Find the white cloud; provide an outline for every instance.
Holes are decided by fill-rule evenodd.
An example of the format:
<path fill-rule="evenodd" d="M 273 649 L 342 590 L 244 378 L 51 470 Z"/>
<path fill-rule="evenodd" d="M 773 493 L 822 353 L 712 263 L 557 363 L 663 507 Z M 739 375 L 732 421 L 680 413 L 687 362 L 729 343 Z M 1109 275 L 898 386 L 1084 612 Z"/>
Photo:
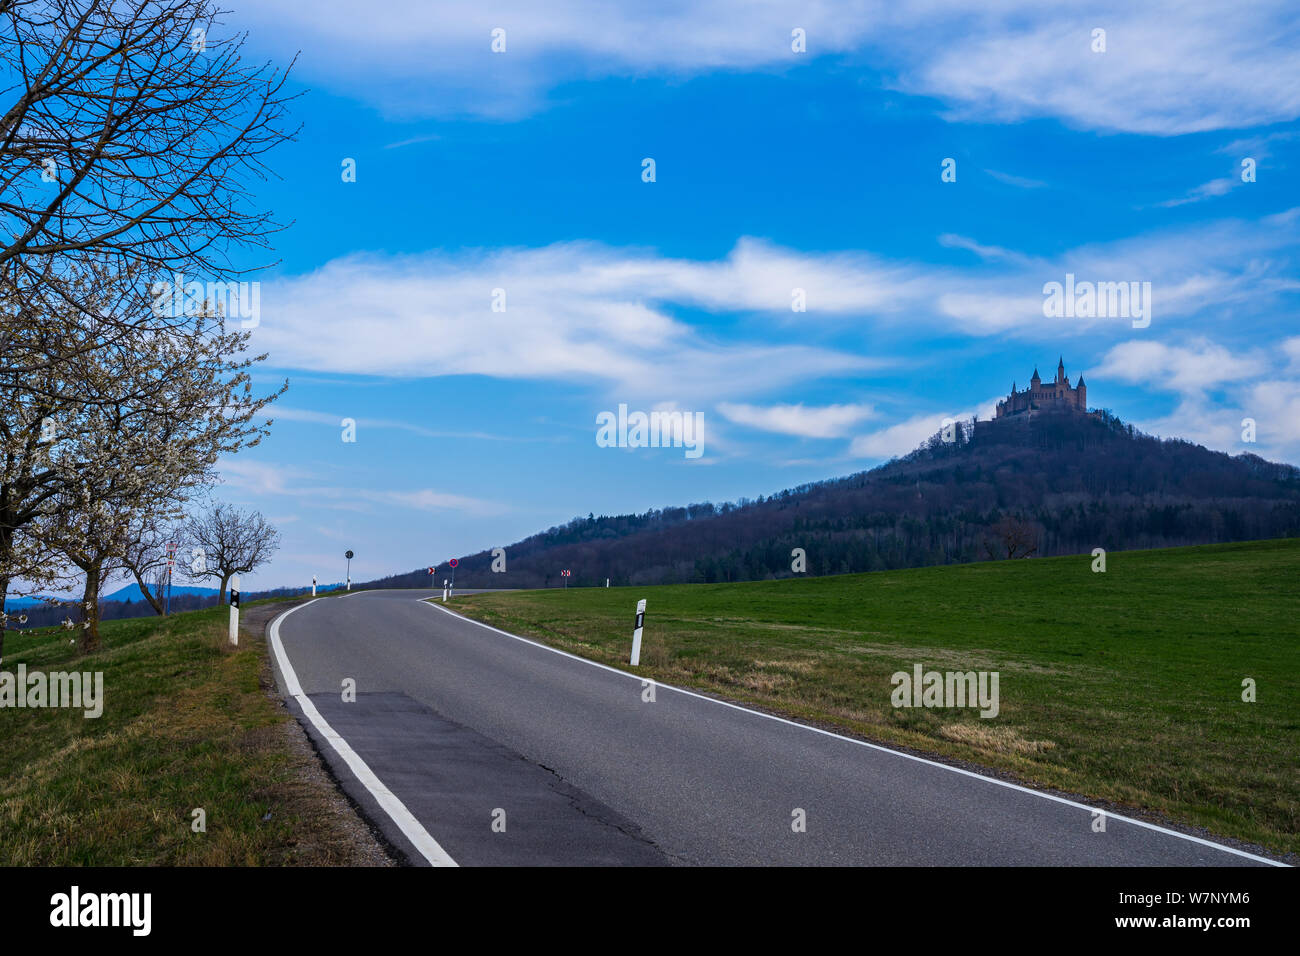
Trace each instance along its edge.
<path fill-rule="evenodd" d="M 1274 132 L 1267 134 L 1246 137 L 1234 140 L 1217 149 L 1217 153 L 1228 155 L 1239 161 L 1248 157 L 1260 161 L 1271 157 L 1273 143 L 1290 141 L 1300 137 L 1300 132 L 1288 130 Z"/>
<path fill-rule="evenodd" d="M 275 496 L 285 496 L 307 500 L 313 507 L 337 510 L 372 511 L 374 505 L 409 511 L 440 511 L 453 510 L 474 515 L 497 515 L 507 512 L 506 506 L 495 502 L 437 491 L 433 489 L 395 490 L 380 490 L 320 484 L 313 472 L 300 468 L 257 461 L 246 457 L 228 457 L 219 461 L 218 470 L 226 486 L 248 493 L 259 499 Z"/>
<path fill-rule="evenodd" d="M 809 307 L 829 312 L 897 307 L 902 301 L 890 282 L 900 270 L 874 265 L 864 256 L 807 256 L 743 239 L 726 259 L 703 262 L 669 259 L 633 250 L 616 250 L 594 243 L 562 243 L 536 249 L 391 258 L 358 255 L 332 261 L 311 274 L 266 285 L 261 326 L 254 332 L 253 347 L 270 351 L 274 365 L 311 371 L 410 377 L 471 374 L 510 378 L 606 383 L 628 399 L 697 403 L 724 388 L 728 397 L 765 391 L 810 378 L 858 373 L 885 365 L 885 361 L 786 341 L 726 341 L 673 316 L 666 305 L 726 312 L 749 311 L 790 312 L 791 288 L 802 282 L 809 288 Z M 495 289 L 504 290 L 505 311 L 492 311 Z"/>
<path fill-rule="evenodd" d="M 849 457 L 868 459 L 885 459 L 905 454 L 911 451 L 928 438 L 941 430 L 944 418 L 949 416 L 938 414 L 925 414 L 915 416 L 871 433 L 855 437 L 849 447 Z"/>
<path fill-rule="evenodd" d="M 852 426 L 873 415 L 872 406 L 863 404 L 837 404 L 818 407 L 799 404 L 783 404 L 768 406 L 758 406 L 746 404 L 721 403 L 717 409 L 731 422 L 766 431 L 811 438 L 830 438 L 844 436 Z"/>
<path fill-rule="evenodd" d="M 1164 207 L 1174 207 L 1218 197 L 1225 195 L 1241 182 L 1240 177 L 1222 177 L 1205 183 L 1193 189 L 1184 197 L 1165 201 L 1157 204 Z"/>
<path fill-rule="evenodd" d="M 1256 349 L 1240 354 L 1202 338 L 1186 346 L 1168 346 L 1155 343 L 1131 343 L 1114 348 L 1105 356 L 1102 366 L 1087 373 L 1089 377 L 1102 380 L 1108 377 L 1150 388 L 1176 392 L 1180 398 L 1175 409 L 1163 417 L 1135 421 L 1135 425 L 1148 433 L 1191 440 L 1231 454 L 1250 452 L 1276 460 L 1294 460 L 1300 452 L 1300 382 L 1276 378 L 1278 364 L 1300 350 L 1300 339 L 1285 340 L 1279 349 Z M 1256 422 L 1256 444 L 1242 441 L 1243 420 L 1248 417 Z M 1223 392 L 1212 399 L 1211 392 Z"/>
<path fill-rule="evenodd" d="M 1199 392 L 1224 384 L 1258 377 L 1268 369 L 1268 363 L 1259 352 L 1242 356 L 1234 355 L 1226 348 L 1201 338 L 1187 346 L 1175 346 L 1153 341 L 1130 341 L 1113 347 L 1104 357 L 1101 365 L 1087 374 L 1097 378 L 1111 378 L 1153 389 L 1184 393 Z"/>
<path fill-rule="evenodd" d="M 985 270 L 968 276 L 937 275 L 929 282 L 937 297 L 938 311 L 972 334 L 992 334 L 1012 330 L 1057 336 L 1101 329 L 1128 328 L 1129 320 L 1103 317 L 1043 320 L 1044 283 L 1063 282 L 1068 272 L 1081 282 L 1150 282 L 1152 286 L 1152 328 L 1229 307 L 1243 311 L 1272 301 L 1280 294 L 1300 289 L 1300 283 L 1286 254 L 1298 245 L 1296 226 L 1298 208 L 1254 221 L 1222 220 L 1074 248 L 1051 259 L 1011 257 L 1008 252 L 951 236 L 944 237 L 945 244 L 970 248 L 989 259 L 1004 258 L 1010 267 L 992 275 Z"/>
<path fill-rule="evenodd" d="M 398 430 L 428 438 L 440 439 L 451 438 L 468 438 L 497 441 L 538 441 L 543 439 L 533 438 L 521 438 L 476 431 L 467 432 L 436 429 L 404 421 L 351 416 L 283 406 L 272 405 L 269 417 L 274 421 L 294 421 L 323 425 L 342 430 L 342 419 L 352 417 L 359 431 L 371 429 Z"/>
<path fill-rule="evenodd" d="M 826 54 L 882 68 L 900 90 L 939 99 L 956 117 L 1011 122 L 1033 117 L 1056 117 L 1078 127 L 1166 135 L 1282 122 L 1300 116 L 1300 59 L 1293 55 L 1293 8 L 1283 0 L 1253 3 L 1248 11 L 1227 10 L 1221 3 L 1168 0 L 1148 3 L 1012 0 L 983 4 L 947 0 L 900 5 L 877 0 L 798 4 L 772 0 L 703 0 L 682 5 L 633 0 L 612 4 L 591 0 L 501 0 L 488 6 L 469 0 L 392 0 L 363 14 L 345 0 L 263 0 L 240 13 L 261 43 L 289 35 L 305 53 L 299 68 L 311 79 L 375 101 L 392 113 L 518 115 L 542 107 L 550 90 L 570 81 L 607 76 L 689 76 L 717 70 L 781 70 Z M 807 54 L 791 53 L 791 30 L 797 26 L 807 31 Z M 491 30 L 506 30 L 506 53 L 491 53 Z M 1092 52 L 1092 29 L 1106 29 L 1107 52 Z"/>
<path fill-rule="evenodd" d="M 1042 181 L 1014 175 L 991 169 L 985 169 L 984 172 L 993 178 L 1005 184 L 1024 189 L 1033 189 L 1044 188 L 1047 184 Z"/>
<path fill-rule="evenodd" d="M 1300 381 L 1269 380 L 1252 384 L 1247 391 L 1241 408 L 1256 419 L 1259 432 L 1258 440 L 1272 447 L 1289 446 L 1293 451 L 1300 442 Z"/>
<path fill-rule="evenodd" d="M 1289 361 L 1288 372 L 1296 373 L 1300 373 L 1300 336 L 1296 336 L 1284 340 L 1281 344 L 1281 350 L 1288 357 Z"/>
<path fill-rule="evenodd" d="M 850 444 L 848 457 L 859 459 L 886 459 L 906 454 L 943 429 L 946 421 L 967 422 L 973 417 L 983 420 L 993 417 L 1000 396 L 957 412 L 936 412 L 919 414 L 874 432 L 855 437 Z"/>
<path fill-rule="evenodd" d="M 969 249 L 985 261 L 965 268 L 887 259 L 862 251 L 806 253 L 743 237 L 723 259 L 691 260 L 589 242 L 570 242 L 530 249 L 430 253 L 400 257 L 356 255 L 331 261 L 310 274 L 265 283 L 261 326 L 254 331 L 253 347 L 269 352 L 273 366 L 310 372 L 405 378 L 475 375 L 602 386 L 616 401 L 675 402 L 687 407 L 768 395 L 804 381 L 866 374 L 898 365 L 895 358 L 844 348 L 843 338 L 879 329 L 919 336 L 929 334 L 1010 335 L 1042 343 L 1093 332 L 1109 337 L 1132 334 L 1128 318 L 1043 319 L 1043 284 L 1073 273 L 1078 281 L 1152 282 L 1152 325 L 1143 339 L 1172 328 L 1194 332 L 1194 320 L 1249 319 L 1276 321 L 1278 297 L 1300 289 L 1293 267 L 1298 209 L 1252 221 L 1226 220 L 1075 248 L 1048 260 L 948 234 L 939 238 L 944 247 Z M 807 312 L 791 312 L 792 289 L 806 290 Z M 506 311 L 492 311 L 494 289 L 504 289 Z M 374 422 L 375 427 L 405 427 L 398 422 Z"/>

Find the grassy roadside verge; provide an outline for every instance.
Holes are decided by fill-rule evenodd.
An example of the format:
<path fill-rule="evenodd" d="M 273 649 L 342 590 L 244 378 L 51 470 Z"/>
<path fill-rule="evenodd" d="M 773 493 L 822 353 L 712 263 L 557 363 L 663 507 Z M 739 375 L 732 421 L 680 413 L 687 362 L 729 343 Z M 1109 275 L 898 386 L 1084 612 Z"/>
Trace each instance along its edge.
<path fill-rule="evenodd" d="M 86 720 L 81 710 L 0 708 L 0 865 L 349 865 L 382 862 L 355 838 L 355 821 L 323 773 L 288 712 L 266 692 L 271 680 L 264 638 L 245 628 L 237 650 L 227 643 L 228 608 L 218 607 L 169 617 L 104 622 L 102 652 L 81 656 L 62 629 L 9 633 L 2 670 L 13 673 L 21 662 L 30 670 L 103 672 L 104 704 L 102 717 Z M 195 808 L 206 811 L 206 833 L 191 829 Z"/>
<path fill-rule="evenodd" d="M 695 688 L 862 736 L 1004 771 L 1024 781 L 1171 818 L 1286 853 L 1300 852 L 1300 790 L 1295 761 L 1300 739 L 1300 539 L 1110 554 L 1106 574 L 1092 574 L 1088 556 L 740 584 L 534 591 L 460 596 L 453 606 L 466 615 L 603 663 L 626 668 L 635 601 L 649 600 L 641 670 L 649 678 Z M 974 710 L 893 708 L 891 675 L 917 664 L 940 671 L 999 671 L 1001 706 L 998 718 L 981 719 Z M 1256 681 L 1257 701 L 1242 702 L 1243 678 Z"/>

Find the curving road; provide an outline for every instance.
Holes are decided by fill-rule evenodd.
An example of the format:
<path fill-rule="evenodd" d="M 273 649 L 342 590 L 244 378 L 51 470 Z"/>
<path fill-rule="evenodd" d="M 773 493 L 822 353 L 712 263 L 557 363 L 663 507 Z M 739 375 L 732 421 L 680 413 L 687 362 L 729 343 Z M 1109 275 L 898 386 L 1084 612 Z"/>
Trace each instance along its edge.
<path fill-rule="evenodd" d="M 1108 814 L 1105 832 L 1095 832 L 1093 808 L 660 685 L 649 703 L 641 678 L 557 652 L 465 619 L 422 600 L 434 591 L 373 591 L 309 602 L 278 616 L 269 630 L 280 686 L 347 792 L 412 863 L 448 865 L 1164 865 L 1258 865 L 1272 862 L 1233 848 Z M 343 702 L 344 680 L 355 681 L 355 701 Z"/>

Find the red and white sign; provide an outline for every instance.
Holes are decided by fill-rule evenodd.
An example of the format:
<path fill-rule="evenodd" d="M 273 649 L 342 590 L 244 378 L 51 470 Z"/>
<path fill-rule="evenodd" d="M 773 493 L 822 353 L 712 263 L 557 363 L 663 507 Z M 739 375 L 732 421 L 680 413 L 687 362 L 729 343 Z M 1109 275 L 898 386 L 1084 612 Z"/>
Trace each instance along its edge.
<path fill-rule="evenodd" d="M 428 569 L 428 575 L 434 575 L 436 571 L 436 566 L 429 566 Z"/>
<path fill-rule="evenodd" d="M 564 577 L 568 577 L 571 576 L 571 571 L 567 569 L 561 571 L 561 575 Z"/>
<path fill-rule="evenodd" d="M 449 564 L 450 567 L 454 568 L 458 567 L 458 559 L 450 559 Z"/>

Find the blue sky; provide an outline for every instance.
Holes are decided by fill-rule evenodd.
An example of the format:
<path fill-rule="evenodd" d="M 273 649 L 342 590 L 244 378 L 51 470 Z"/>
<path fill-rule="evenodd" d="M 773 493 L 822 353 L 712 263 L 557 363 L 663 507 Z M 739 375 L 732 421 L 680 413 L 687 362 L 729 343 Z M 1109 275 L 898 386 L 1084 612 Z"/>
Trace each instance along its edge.
<path fill-rule="evenodd" d="M 1225 5 L 1029 4 L 715 3 L 377 3 L 358 14 L 356 4 L 266 1 L 233 10 L 228 26 L 250 31 L 250 51 L 282 63 L 301 51 L 293 75 L 302 134 L 269 158 L 280 179 L 257 184 L 256 200 L 293 225 L 274 239 L 280 264 L 261 274 L 262 306 L 253 346 L 270 354 L 259 375 L 266 384 L 289 377 L 270 439 L 222 463 L 220 497 L 261 510 L 282 529 L 283 550 L 245 589 L 342 579 L 344 549 L 354 549 L 353 578 L 364 579 L 507 543 L 575 516 L 762 494 L 875 466 L 936 432 L 945 417 L 987 416 L 998 397 L 1064 358 L 1072 380 L 1085 373 L 1091 402 L 1158 434 L 1186 437 L 1220 449 L 1300 462 L 1299 83 L 1296 13 L 1261 3 L 1248 18 Z M 595 416 L 619 406 L 704 413 L 704 454 L 689 460 L 680 448 L 598 447 Z M 1151 321 L 1043 317 L 1043 285 L 1070 272 L 1090 281 L 1152 283 Z M 1242 443 L 1242 418 L 1257 420 L 1258 442 Z M 342 418 L 357 420 L 356 442 L 343 442 Z M 956 160 L 956 182 L 940 181 L 943 159 Z M 506 52 L 492 53 L 492 29 L 505 29 Z M 791 51 L 793 29 L 805 30 L 806 53 Z M 805 290 L 807 311 L 792 311 L 792 289 Z M 1256 182 L 1241 181 L 1244 158 L 1255 160 Z M 655 159 L 656 182 L 642 181 L 644 158 Z M 505 289 L 505 312 L 492 312 L 493 289 Z M 341 177 L 344 159 L 356 160 L 356 182 Z M 1105 29 L 1106 51 L 1093 51 L 1095 28 Z"/>

